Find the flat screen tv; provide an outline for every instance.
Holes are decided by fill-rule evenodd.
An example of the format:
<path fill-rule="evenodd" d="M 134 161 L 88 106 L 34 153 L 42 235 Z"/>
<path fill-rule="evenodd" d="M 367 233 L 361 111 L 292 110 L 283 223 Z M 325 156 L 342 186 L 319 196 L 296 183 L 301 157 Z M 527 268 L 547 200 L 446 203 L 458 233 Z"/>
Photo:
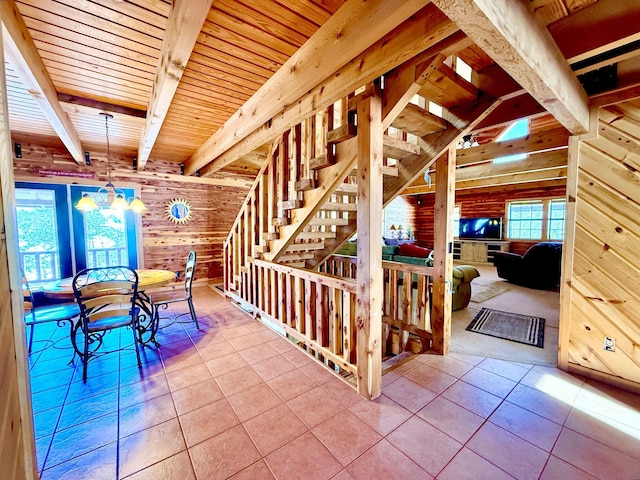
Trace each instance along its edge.
<path fill-rule="evenodd" d="M 502 239 L 502 218 L 498 217 L 477 217 L 473 218 L 461 218 L 458 239 L 500 240 Z"/>

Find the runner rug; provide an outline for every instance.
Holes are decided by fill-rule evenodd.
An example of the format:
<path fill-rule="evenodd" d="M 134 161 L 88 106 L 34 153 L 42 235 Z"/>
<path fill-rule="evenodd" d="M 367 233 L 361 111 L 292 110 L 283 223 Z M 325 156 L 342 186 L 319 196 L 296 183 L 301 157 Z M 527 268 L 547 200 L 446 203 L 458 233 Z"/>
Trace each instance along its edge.
<path fill-rule="evenodd" d="M 543 348 L 545 319 L 543 318 L 507 312 L 486 308 L 482 308 L 466 329 L 466 330 L 512 341 Z"/>

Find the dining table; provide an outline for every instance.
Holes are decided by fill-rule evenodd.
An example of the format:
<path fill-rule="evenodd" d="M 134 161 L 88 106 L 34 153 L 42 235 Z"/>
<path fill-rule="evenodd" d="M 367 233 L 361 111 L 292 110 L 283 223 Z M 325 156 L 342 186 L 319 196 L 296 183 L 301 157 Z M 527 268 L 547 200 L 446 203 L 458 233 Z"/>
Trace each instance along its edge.
<path fill-rule="evenodd" d="M 152 342 L 157 345 L 155 338 L 158 326 L 154 323 L 153 306 L 147 293 L 151 289 L 163 287 L 175 281 L 177 272 L 160 269 L 135 269 L 138 276 L 138 286 L 136 294 L 135 304 L 140 308 L 138 315 L 138 338 L 141 344 L 147 344 Z M 73 288 L 73 277 L 68 277 L 55 281 L 42 284 L 40 290 L 44 296 L 54 299 L 71 301 L 75 300 Z M 81 332 L 81 319 L 71 326 L 71 339 L 74 349 L 78 352 L 76 336 Z"/>

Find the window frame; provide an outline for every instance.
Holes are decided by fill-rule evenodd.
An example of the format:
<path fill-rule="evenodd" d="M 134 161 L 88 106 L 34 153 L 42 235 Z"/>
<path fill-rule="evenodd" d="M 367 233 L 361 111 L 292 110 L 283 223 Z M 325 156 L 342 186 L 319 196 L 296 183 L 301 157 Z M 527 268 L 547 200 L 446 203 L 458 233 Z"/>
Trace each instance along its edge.
<path fill-rule="evenodd" d="M 565 206 L 564 228 L 563 235 L 566 235 L 566 197 L 537 197 L 539 198 L 515 199 L 505 201 L 505 219 L 506 217 L 505 239 L 511 241 L 564 241 L 564 238 L 552 238 L 549 236 L 550 226 L 550 208 L 552 203 L 557 202 L 563 202 Z M 530 238 L 510 237 L 511 209 L 512 204 L 528 204 L 542 204 L 541 234 L 540 238 Z"/>

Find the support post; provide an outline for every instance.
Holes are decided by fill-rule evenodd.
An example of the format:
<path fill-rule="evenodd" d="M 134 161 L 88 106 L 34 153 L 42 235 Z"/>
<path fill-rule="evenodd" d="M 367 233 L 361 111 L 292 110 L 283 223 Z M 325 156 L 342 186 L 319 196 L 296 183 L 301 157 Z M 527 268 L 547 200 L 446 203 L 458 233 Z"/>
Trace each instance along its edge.
<path fill-rule="evenodd" d="M 356 306 L 358 394 L 370 400 L 379 396 L 381 392 L 382 357 L 381 351 L 383 280 L 381 252 L 382 244 L 383 145 L 382 104 L 380 96 L 371 96 L 359 102 L 357 110 L 358 118 L 357 157 L 358 193 L 357 220 L 358 243 L 357 250 L 357 297 Z"/>
<path fill-rule="evenodd" d="M 453 239 L 452 222 L 455 193 L 455 165 L 456 153 L 455 146 L 452 146 L 436 160 L 436 186 L 434 216 L 434 230 L 436 234 L 434 238 L 434 263 L 432 320 L 433 340 L 433 350 L 441 354 L 448 354 L 450 348 L 453 275 L 453 258 L 452 251 Z"/>

